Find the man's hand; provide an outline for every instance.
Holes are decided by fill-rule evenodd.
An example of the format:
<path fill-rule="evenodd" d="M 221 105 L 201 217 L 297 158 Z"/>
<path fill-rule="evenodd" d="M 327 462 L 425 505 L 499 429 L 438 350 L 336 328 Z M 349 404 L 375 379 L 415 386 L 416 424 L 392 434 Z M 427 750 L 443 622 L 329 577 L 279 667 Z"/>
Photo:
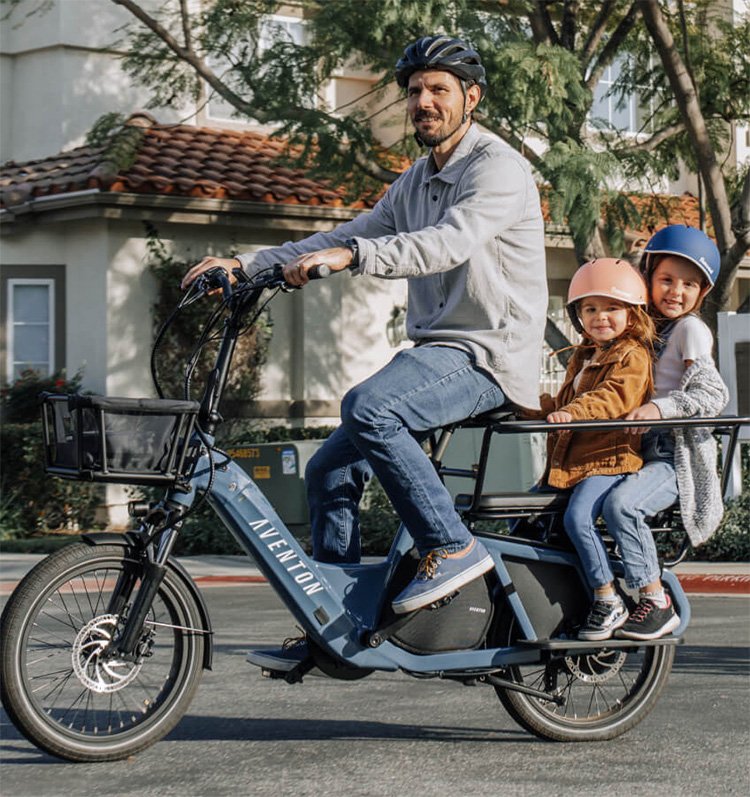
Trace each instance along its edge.
<path fill-rule="evenodd" d="M 239 261 L 233 258 L 219 258 L 210 256 L 206 256 L 198 263 L 192 267 L 184 276 L 180 286 L 183 291 L 188 288 L 197 278 L 210 269 L 220 267 L 226 271 L 231 284 L 235 283 L 236 279 L 232 273 L 233 269 L 240 267 Z"/>
<path fill-rule="evenodd" d="M 555 411 L 547 415 L 546 421 L 549 423 L 568 423 L 574 420 L 573 416 L 568 412 L 560 410 L 561 411 Z"/>
<path fill-rule="evenodd" d="M 351 265 L 353 257 L 352 251 L 347 247 L 336 247 L 309 253 L 299 256 L 283 266 L 283 275 L 286 282 L 291 285 L 301 287 L 309 282 L 308 272 L 312 267 L 326 265 L 333 271 L 340 271 Z"/>
<path fill-rule="evenodd" d="M 650 402 L 631 411 L 625 418 L 625 420 L 657 420 L 662 418 L 658 406 Z M 649 427 L 628 427 L 626 430 L 627 433 L 635 435 L 641 435 L 648 430 Z"/>

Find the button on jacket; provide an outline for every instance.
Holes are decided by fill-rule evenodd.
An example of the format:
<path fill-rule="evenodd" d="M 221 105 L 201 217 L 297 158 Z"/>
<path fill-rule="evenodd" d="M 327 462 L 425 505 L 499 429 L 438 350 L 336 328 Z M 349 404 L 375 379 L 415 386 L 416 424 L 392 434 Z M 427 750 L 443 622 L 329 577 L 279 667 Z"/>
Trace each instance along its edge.
<path fill-rule="evenodd" d="M 510 401 L 525 407 L 538 407 L 539 372 L 547 303 L 543 224 L 539 195 L 526 160 L 507 145 L 471 126 L 444 167 L 438 171 L 431 156 L 421 158 L 396 180 L 373 210 L 328 232 L 262 252 L 241 255 L 239 259 L 250 273 L 282 260 L 286 262 L 303 253 L 341 245 L 354 237 L 359 247 L 360 273 L 383 278 L 408 278 L 407 334 L 417 345 L 438 343 L 469 350 L 478 366 L 490 372 Z"/>
<path fill-rule="evenodd" d="M 606 350 L 600 350 L 597 361 L 584 366 L 584 361 L 594 356 L 595 348 L 578 348 L 569 362 L 565 380 L 557 396 L 553 398 L 546 394 L 541 397 L 542 412 L 534 414 L 545 416 L 555 410 L 569 411 L 574 420 L 620 419 L 649 400 L 652 389 L 652 366 L 650 353 L 641 342 L 630 339 L 618 340 Z M 630 435 L 623 429 L 609 431 L 553 432 L 548 435 L 548 454 L 546 479 L 549 485 L 560 488 L 570 488 L 585 478 L 595 475 L 612 475 L 634 472 L 640 469 L 643 463 L 640 454 L 640 435 Z M 573 385 L 575 375 L 583 368 L 577 392 Z"/>

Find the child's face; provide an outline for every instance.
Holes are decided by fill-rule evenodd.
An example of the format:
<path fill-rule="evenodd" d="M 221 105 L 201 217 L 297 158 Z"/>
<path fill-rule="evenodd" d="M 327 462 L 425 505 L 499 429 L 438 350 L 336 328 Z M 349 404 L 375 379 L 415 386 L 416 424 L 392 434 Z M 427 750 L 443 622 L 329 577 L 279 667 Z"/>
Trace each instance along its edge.
<path fill-rule="evenodd" d="M 666 255 L 661 259 L 652 273 L 650 288 L 652 306 L 665 318 L 677 318 L 692 311 L 700 299 L 703 289 L 703 279 L 700 270 L 693 264 L 678 256 Z"/>
<path fill-rule="evenodd" d="M 596 343 L 603 344 L 619 338 L 627 329 L 629 320 L 629 306 L 619 301 L 608 297 L 593 296 L 582 299 L 579 305 L 578 313 L 583 327 L 587 335 Z"/>

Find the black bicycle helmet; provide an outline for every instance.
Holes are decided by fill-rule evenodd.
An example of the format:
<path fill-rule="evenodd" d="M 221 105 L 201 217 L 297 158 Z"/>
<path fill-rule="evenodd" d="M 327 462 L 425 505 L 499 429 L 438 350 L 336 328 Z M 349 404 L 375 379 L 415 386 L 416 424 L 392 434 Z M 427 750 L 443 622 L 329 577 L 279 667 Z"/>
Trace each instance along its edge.
<path fill-rule="evenodd" d="M 408 46 L 396 65 L 395 72 L 396 81 L 401 88 L 406 88 L 410 77 L 414 72 L 429 69 L 448 71 L 469 84 L 475 83 L 479 86 L 483 97 L 487 89 L 486 74 L 478 53 L 462 40 L 443 35 L 423 37 Z"/>

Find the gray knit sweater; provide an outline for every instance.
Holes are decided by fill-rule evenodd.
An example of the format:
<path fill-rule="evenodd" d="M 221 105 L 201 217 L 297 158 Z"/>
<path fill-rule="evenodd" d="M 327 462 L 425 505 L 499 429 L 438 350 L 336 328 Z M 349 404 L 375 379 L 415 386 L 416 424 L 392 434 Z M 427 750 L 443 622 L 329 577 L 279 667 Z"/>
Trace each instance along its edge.
<path fill-rule="evenodd" d="M 693 546 L 697 546 L 709 539 L 720 523 L 724 510 L 719 478 L 716 470 L 717 458 L 717 445 L 710 428 L 682 428 L 673 429 L 675 441 L 674 460 L 682 521 Z M 707 357 L 697 359 L 685 372 L 678 389 L 670 392 L 667 397 L 652 400 L 664 419 L 686 417 L 707 417 L 716 416 L 724 409 L 729 399 L 728 391 L 712 359 Z"/>

